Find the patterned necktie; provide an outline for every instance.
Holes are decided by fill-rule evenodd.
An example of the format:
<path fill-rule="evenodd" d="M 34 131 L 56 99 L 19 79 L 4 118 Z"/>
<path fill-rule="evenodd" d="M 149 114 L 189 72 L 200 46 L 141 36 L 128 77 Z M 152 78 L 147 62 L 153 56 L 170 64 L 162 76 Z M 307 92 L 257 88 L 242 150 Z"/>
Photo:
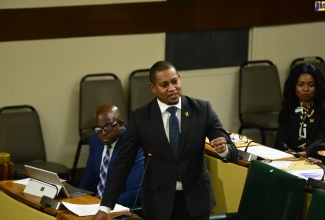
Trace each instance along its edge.
<path fill-rule="evenodd" d="M 175 156 L 177 156 L 177 151 L 179 139 L 179 124 L 178 119 L 176 115 L 177 107 L 173 106 L 167 109 L 167 111 L 171 114 L 169 120 L 169 132 L 170 144 L 174 153 Z"/>
<path fill-rule="evenodd" d="M 110 155 L 110 150 L 111 146 L 110 146 L 108 147 L 107 148 L 106 153 L 103 159 L 102 165 L 100 171 L 100 178 L 97 187 L 97 191 L 95 196 L 101 200 L 104 192 L 107 175 L 108 167 L 109 167 Z"/>

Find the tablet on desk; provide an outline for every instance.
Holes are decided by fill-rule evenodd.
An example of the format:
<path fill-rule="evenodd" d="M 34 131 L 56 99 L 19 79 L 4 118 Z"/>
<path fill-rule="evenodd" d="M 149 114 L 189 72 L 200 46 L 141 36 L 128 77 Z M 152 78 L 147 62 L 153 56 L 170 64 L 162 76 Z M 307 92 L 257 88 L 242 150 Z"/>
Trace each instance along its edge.
<path fill-rule="evenodd" d="M 52 198 L 56 197 L 62 189 L 64 195 L 69 198 L 86 195 L 93 194 L 93 192 L 85 190 L 75 187 L 68 185 L 63 184 L 57 173 L 56 173 L 27 165 L 24 166 L 30 178 L 30 180 L 25 189 L 24 192 L 32 194 L 38 196 L 42 197 L 44 195 L 48 196 Z"/>

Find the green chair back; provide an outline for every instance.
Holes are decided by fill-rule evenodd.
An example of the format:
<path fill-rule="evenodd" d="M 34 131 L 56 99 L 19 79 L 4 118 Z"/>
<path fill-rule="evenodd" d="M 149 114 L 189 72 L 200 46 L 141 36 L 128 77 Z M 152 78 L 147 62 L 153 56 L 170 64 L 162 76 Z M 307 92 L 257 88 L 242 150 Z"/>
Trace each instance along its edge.
<path fill-rule="evenodd" d="M 325 219 L 325 206 L 324 208 L 325 202 L 325 191 L 320 189 L 314 189 L 312 196 L 312 199 L 309 207 L 307 216 L 306 220 L 310 220 Z"/>
<path fill-rule="evenodd" d="M 305 180 L 257 160 L 251 162 L 244 187 L 237 215 L 237 219 L 242 220 L 250 219 L 251 220 L 281 220 L 298 219 L 299 211 L 301 207 L 304 196 L 304 191 L 306 182 Z"/>

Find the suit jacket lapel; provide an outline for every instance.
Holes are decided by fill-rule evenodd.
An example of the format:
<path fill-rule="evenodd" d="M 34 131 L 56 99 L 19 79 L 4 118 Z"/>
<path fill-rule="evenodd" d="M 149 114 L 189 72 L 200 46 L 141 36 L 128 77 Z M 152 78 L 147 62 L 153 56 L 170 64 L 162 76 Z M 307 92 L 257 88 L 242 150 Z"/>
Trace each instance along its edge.
<path fill-rule="evenodd" d="M 164 148 L 163 151 L 168 153 L 169 154 L 174 157 L 174 155 L 171 148 L 165 132 L 165 131 L 161 114 L 161 112 L 156 99 L 154 99 L 151 104 L 150 117 L 150 122 L 153 128 L 156 132 L 153 133 L 157 134 L 157 137 L 154 137 L 156 140 L 161 142 L 163 144 L 159 145 L 161 144 L 156 145 L 160 148 Z"/>
<path fill-rule="evenodd" d="M 182 97 L 181 117 L 181 133 L 178 148 L 177 154 L 177 158 L 179 158 L 180 155 L 184 149 L 184 148 L 188 134 L 190 122 L 191 116 L 190 118 L 191 112 L 191 110 L 187 104 L 187 101 L 185 97 L 183 96 Z"/>
<path fill-rule="evenodd" d="M 96 177 L 100 178 L 99 177 L 100 171 L 102 159 L 102 155 L 104 147 L 104 144 L 101 142 L 97 142 L 100 143 L 94 146 L 95 147 L 99 149 L 97 150 L 96 151 L 95 163 L 95 167 Z"/>

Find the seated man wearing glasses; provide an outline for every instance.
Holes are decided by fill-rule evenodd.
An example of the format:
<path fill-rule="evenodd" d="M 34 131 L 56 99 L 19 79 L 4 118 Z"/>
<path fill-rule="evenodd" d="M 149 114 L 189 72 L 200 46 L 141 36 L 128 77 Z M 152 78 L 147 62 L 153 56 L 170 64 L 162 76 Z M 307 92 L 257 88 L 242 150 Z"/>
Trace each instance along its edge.
<path fill-rule="evenodd" d="M 109 104 L 99 106 L 96 110 L 94 118 L 94 133 L 91 135 L 89 144 L 90 148 L 89 156 L 87 161 L 86 168 L 81 181 L 79 188 L 89 190 L 94 192 L 97 198 L 102 199 L 102 195 L 105 187 L 105 182 L 109 179 L 111 171 L 114 167 L 114 164 L 119 153 L 121 143 L 123 139 L 126 129 L 124 125 L 120 111 L 116 106 Z M 144 168 L 144 158 L 142 148 L 139 148 L 136 160 L 124 186 L 124 188 L 119 197 L 117 203 L 127 207 L 132 208 L 135 202 L 138 192 Z M 141 189 L 135 205 L 140 205 L 142 198 L 142 189 Z"/>

